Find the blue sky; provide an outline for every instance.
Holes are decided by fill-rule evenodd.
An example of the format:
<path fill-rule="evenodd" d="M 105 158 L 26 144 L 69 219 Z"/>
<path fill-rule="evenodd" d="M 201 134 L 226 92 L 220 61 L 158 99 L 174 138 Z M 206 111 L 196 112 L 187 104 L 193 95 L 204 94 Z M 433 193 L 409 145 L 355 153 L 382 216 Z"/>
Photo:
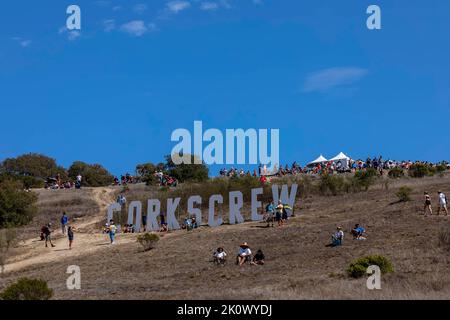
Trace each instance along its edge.
<path fill-rule="evenodd" d="M 342 151 L 355 158 L 382 154 L 386 158 L 437 161 L 450 158 L 450 1 L 325 0 L 321 1 L 273 0 L 79 1 L 6 1 L 0 8 L 0 105 L 2 123 L 0 127 L 0 160 L 29 152 L 44 153 L 57 159 L 60 164 L 67 166 L 76 160 L 102 164 L 116 174 L 133 170 L 137 163 L 161 161 L 176 143 L 170 141 L 171 132 L 179 127 L 193 130 L 193 120 L 202 120 L 205 128 L 280 128 L 280 163 L 291 163 L 295 160 L 303 164 L 322 153 L 329 158 Z M 82 31 L 76 32 L 65 31 L 66 9 L 69 4 L 78 4 L 82 11 Z M 366 8 L 371 4 L 380 5 L 382 12 L 382 30 L 369 31 L 366 26 Z"/>

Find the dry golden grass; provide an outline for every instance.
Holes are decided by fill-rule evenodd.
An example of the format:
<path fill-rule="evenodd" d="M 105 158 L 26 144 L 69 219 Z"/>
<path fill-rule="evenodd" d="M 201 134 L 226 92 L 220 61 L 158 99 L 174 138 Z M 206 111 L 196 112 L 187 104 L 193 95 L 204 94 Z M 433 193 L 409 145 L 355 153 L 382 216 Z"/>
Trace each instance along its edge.
<path fill-rule="evenodd" d="M 290 220 L 287 226 L 282 228 L 265 228 L 265 223 L 251 222 L 235 226 L 225 225 L 215 229 L 203 227 L 188 233 L 182 230 L 163 235 L 155 249 L 145 253 L 135 239 L 136 235 L 118 235 L 116 247 L 108 245 L 108 239 L 104 235 L 104 245 L 95 244 L 98 250 L 44 262 L 5 274 L 0 281 L 0 287 L 22 276 L 44 278 L 55 291 L 55 298 L 62 299 L 339 299 L 450 299 L 450 276 L 448 272 L 450 259 L 447 249 L 439 245 L 439 233 L 450 228 L 450 217 L 441 216 L 423 217 L 423 191 L 428 190 L 436 206 L 436 193 L 439 188 L 449 196 L 450 192 L 450 176 L 432 178 L 391 180 L 387 189 L 383 182 L 366 192 L 327 197 L 313 196 L 297 201 L 298 216 Z M 382 277 L 382 290 L 369 291 L 366 287 L 366 278 L 350 279 L 346 273 L 346 269 L 352 260 L 371 254 L 380 254 L 392 260 L 395 272 Z M 262 249 L 266 256 L 266 265 L 256 267 L 247 265 L 239 269 L 233 262 L 237 247 L 243 241 L 247 241 L 253 250 Z M 67 267 L 73 264 L 80 265 L 82 274 L 82 291 L 70 291 L 66 289 Z M 343 226 L 346 236 L 343 246 L 338 248 L 325 247 L 337 224 Z M 224 266 L 217 266 L 210 262 L 212 251 L 221 245 L 230 253 L 229 262 Z M 367 241 L 354 241 L 348 233 L 356 222 L 367 228 Z M 395 193 L 402 184 L 412 187 L 411 202 L 398 203 Z M 149 189 L 140 186 L 141 190 L 132 190 L 127 197 L 130 201 L 141 192 L 151 193 Z M 92 214 L 94 209 L 86 204 L 86 214 Z M 52 206 L 47 199 L 40 203 Z M 64 197 L 58 200 L 71 201 Z"/>

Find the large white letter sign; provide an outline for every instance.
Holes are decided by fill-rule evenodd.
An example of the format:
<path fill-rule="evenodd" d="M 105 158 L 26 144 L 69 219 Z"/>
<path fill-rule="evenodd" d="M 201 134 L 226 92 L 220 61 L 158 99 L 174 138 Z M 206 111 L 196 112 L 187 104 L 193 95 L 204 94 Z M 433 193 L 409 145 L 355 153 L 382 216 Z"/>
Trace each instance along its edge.
<path fill-rule="evenodd" d="M 244 222 L 244 218 L 242 216 L 240 211 L 243 205 L 243 194 L 239 191 L 234 191 L 229 193 L 229 223 L 231 224 L 242 223 Z"/>
<path fill-rule="evenodd" d="M 263 188 L 255 188 L 251 190 L 251 217 L 252 221 L 259 221 L 263 220 L 263 216 L 260 214 L 258 214 L 258 208 L 262 207 L 262 202 L 257 200 L 258 195 L 263 194 Z"/>
<path fill-rule="evenodd" d="M 130 203 L 128 211 L 128 219 L 127 223 L 135 226 L 135 228 L 136 232 L 140 232 L 142 219 L 142 203 L 139 201 L 134 201 Z M 136 209 L 136 223 L 134 223 L 134 212 Z"/>
<path fill-rule="evenodd" d="M 180 229 L 180 226 L 175 216 L 175 212 L 180 202 L 181 198 L 176 198 L 174 199 L 170 198 L 168 199 L 167 200 L 167 225 L 169 229 L 176 230 Z"/>
<path fill-rule="evenodd" d="M 160 214 L 160 209 L 161 205 L 159 200 L 157 199 L 149 199 L 148 201 L 147 216 L 147 232 L 152 231 L 159 231 L 160 229 L 159 222 L 158 224 L 157 218 Z"/>
<path fill-rule="evenodd" d="M 202 201 L 201 197 L 197 195 L 198 196 L 193 196 L 189 197 L 188 202 L 188 212 L 190 216 L 195 215 L 196 221 L 198 226 L 200 226 L 202 223 L 202 214 L 200 209 L 198 208 L 194 208 L 194 203 L 200 204 L 201 206 Z"/>
<path fill-rule="evenodd" d="M 215 207 L 214 203 L 216 202 L 222 204 L 223 204 L 223 196 L 218 194 L 216 195 L 212 195 L 209 200 L 209 206 L 208 225 L 211 227 L 215 227 L 219 226 L 223 223 L 221 215 L 216 221 L 215 218 Z"/>
<path fill-rule="evenodd" d="M 107 223 L 109 223 L 112 219 L 113 221 L 113 213 L 116 212 L 120 212 L 121 210 L 121 205 L 118 203 L 114 203 L 110 205 L 109 204 L 107 211 Z"/>
<path fill-rule="evenodd" d="M 291 207 L 294 208 L 297 191 L 298 185 L 296 184 L 292 184 L 290 194 L 288 189 L 288 185 L 282 185 L 281 191 L 281 195 L 279 195 L 279 186 L 277 185 L 273 185 L 272 188 L 273 199 L 275 204 L 277 204 L 280 198 L 283 204 L 287 204 Z M 292 216 L 292 212 L 290 212 L 290 210 L 287 210 L 288 214 L 288 216 Z"/>

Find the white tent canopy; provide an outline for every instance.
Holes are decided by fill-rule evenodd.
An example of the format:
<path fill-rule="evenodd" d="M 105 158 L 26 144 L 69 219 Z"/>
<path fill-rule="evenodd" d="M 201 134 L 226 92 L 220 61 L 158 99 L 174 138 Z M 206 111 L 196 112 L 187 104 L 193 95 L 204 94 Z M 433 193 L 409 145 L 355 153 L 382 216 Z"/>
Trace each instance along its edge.
<path fill-rule="evenodd" d="M 328 161 L 327 159 L 322 156 L 324 155 L 320 155 L 318 158 L 313 161 L 307 164 L 310 165 L 317 164 L 326 162 Z"/>
<path fill-rule="evenodd" d="M 332 161 L 347 160 L 349 160 L 351 159 L 342 152 L 339 153 L 339 154 L 329 160 Z"/>

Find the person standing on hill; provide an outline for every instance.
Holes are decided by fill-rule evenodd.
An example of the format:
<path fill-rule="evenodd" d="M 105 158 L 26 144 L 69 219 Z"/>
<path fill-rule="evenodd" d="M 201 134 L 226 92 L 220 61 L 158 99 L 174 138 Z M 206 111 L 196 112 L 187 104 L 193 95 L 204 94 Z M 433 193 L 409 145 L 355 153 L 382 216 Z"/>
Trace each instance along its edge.
<path fill-rule="evenodd" d="M 429 211 L 431 216 L 433 214 L 432 212 L 431 199 L 430 194 L 429 196 L 428 192 L 424 192 L 425 203 L 424 204 L 424 215 L 427 216 L 427 208 Z"/>
<path fill-rule="evenodd" d="M 115 236 L 117 231 L 117 227 L 115 225 L 113 220 L 110 220 L 110 224 L 109 224 L 107 232 L 108 232 L 110 239 L 111 244 L 115 244 Z"/>
<path fill-rule="evenodd" d="M 284 207 L 280 199 L 276 208 L 276 220 L 278 224 L 278 227 L 280 227 L 282 226 L 284 221 L 283 220 L 283 215 Z"/>
<path fill-rule="evenodd" d="M 275 210 L 274 206 L 273 201 L 272 199 L 269 204 L 268 204 L 265 209 L 266 213 L 267 228 L 268 227 L 271 225 L 273 228 L 274 224 L 274 214 Z"/>
<path fill-rule="evenodd" d="M 74 232 L 75 228 L 70 226 L 69 225 L 67 232 L 69 243 L 69 250 L 73 249 L 72 248 L 72 244 L 74 240 Z"/>
<path fill-rule="evenodd" d="M 439 191 L 438 190 L 439 203 L 438 212 L 437 210 L 437 215 L 439 215 L 441 209 L 443 209 L 445 211 L 445 215 L 448 215 L 447 203 L 447 199 L 445 194 L 443 192 Z"/>
<path fill-rule="evenodd" d="M 52 243 L 51 236 L 52 230 L 51 228 L 52 224 L 50 223 L 48 223 L 47 226 L 43 227 L 42 229 L 45 239 L 45 247 L 48 247 L 48 242 L 50 243 L 51 247 L 55 247 L 56 246 Z"/>
<path fill-rule="evenodd" d="M 61 224 L 61 226 L 62 234 L 65 235 L 66 231 L 67 223 L 68 225 L 69 220 L 68 215 L 67 217 L 66 212 L 64 212 L 60 220 Z"/>

